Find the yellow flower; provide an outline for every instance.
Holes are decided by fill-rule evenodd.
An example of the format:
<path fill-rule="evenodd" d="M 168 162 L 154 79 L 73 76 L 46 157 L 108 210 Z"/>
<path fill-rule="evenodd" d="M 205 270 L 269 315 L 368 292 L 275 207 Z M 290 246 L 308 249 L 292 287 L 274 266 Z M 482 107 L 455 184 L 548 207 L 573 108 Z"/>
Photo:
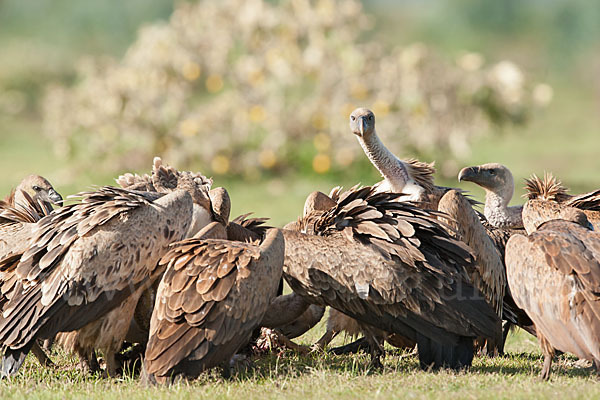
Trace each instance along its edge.
<path fill-rule="evenodd" d="M 373 111 L 377 117 L 379 117 L 384 116 L 388 114 L 390 109 L 390 105 L 386 101 L 378 99 L 373 105 Z"/>
<path fill-rule="evenodd" d="M 277 159 L 275 154 L 273 150 L 269 149 L 264 149 L 266 150 L 261 151 L 258 158 L 259 160 L 260 165 L 264 168 L 269 169 L 275 166 Z"/>
<path fill-rule="evenodd" d="M 313 144 L 316 149 L 320 152 L 324 152 L 328 150 L 329 150 L 331 143 L 330 137 L 325 133 L 321 132 L 316 135 L 313 139 Z"/>
<path fill-rule="evenodd" d="M 351 96 L 358 100 L 363 100 L 367 97 L 368 93 L 368 91 L 367 87 L 363 84 L 359 82 L 360 83 L 355 83 L 351 85 Z"/>
<path fill-rule="evenodd" d="M 315 129 L 320 130 L 326 129 L 328 125 L 328 122 L 326 118 L 322 113 L 318 112 L 312 116 L 312 124 Z"/>
<path fill-rule="evenodd" d="M 195 119 L 189 119 L 183 120 L 180 125 L 180 130 L 182 134 L 183 135 L 189 137 L 195 136 L 198 133 L 199 129 L 199 125 Z"/>
<path fill-rule="evenodd" d="M 185 79 L 186 79 L 190 81 L 194 81 L 198 79 L 200 77 L 201 73 L 201 68 L 197 63 L 193 62 L 189 62 L 185 63 L 182 69 L 182 73 Z"/>
<path fill-rule="evenodd" d="M 223 88 L 224 84 L 222 77 L 219 75 L 211 74 L 213 75 L 208 76 L 205 83 L 207 90 L 211 93 L 215 93 L 219 91 Z"/>
<path fill-rule="evenodd" d="M 354 104 L 347 103 L 343 105 L 341 109 L 341 113 L 344 118 L 349 118 L 349 117 L 353 110 L 357 108 Z"/>
<path fill-rule="evenodd" d="M 329 156 L 325 154 L 317 154 L 313 159 L 312 166 L 314 171 L 320 174 L 322 174 L 328 172 L 331 166 L 331 161 Z"/>
<path fill-rule="evenodd" d="M 266 112 L 264 108 L 260 105 L 255 105 L 250 108 L 249 113 L 249 118 L 252 122 L 257 123 L 259 123 L 265 120 L 266 116 Z"/>
<path fill-rule="evenodd" d="M 253 86 L 257 86 L 261 85 L 264 81 L 264 74 L 260 71 L 255 71 L 250 74 L 249 79 L 249 83 Z"/>
<path fill-rule="evenodd" d="M 228 172 L 230 167 L 230 163 L 229 159 L 225 156 L 221 155 L 218 155 L 212 159 L 211 164 L 211 168 L 215 174 L 224 174 Z"/>

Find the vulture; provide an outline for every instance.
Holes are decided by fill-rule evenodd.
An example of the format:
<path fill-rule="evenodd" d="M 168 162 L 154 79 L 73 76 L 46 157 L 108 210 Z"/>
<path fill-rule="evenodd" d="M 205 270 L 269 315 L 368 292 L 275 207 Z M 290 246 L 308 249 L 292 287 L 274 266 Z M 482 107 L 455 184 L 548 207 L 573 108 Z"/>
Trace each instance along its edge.
<path fill-rule="evenodd" d="M 587 193 L 573 196 L 568 194 L 568 189 L 550 173 L 545 173 L 542 179 L 533 174 L 531 178 L 526 180 L 527 199 L 537 199 L 557 203 L 564 207 L 573 207 L 583 211 L 590 223 L 594 226 L 596 230 L 600 229 L 600 189 Z"/>
<path fill-rule="evenodd" d="M 437 209 L 451 218 L 443 216 L 439 218 L 451 227 L 458 239 L 466 243 L 474 252 L 476 259 L 476 267 L 469 272 L 472 281 L 500 316 L 502 315 L 502 308 L 506 282 L 505 269 L 500 254 L 493 241 L 488 235 L 477 214 L 464 196 L 456 191 L 450 190 L 441 199 Z"/>
<path fill-rule="evenodd" d="M 350 130 L 357 138 L 366 155 L 374 166 L 381 174 L 384 179 L 375 185 L 379 192 L 387 191 L 401 194 L 399 200 L 418 202 L 420 207 L 426 209 L 437 210 L 438 203 L 442 196 L 451 188 L 436 186 L 433 182 L 433 175 L 435 171 L 434 164 L 425 163 L 414 159 L 401 160 L 392 153 L 380 140 L 375 130 L 375 116 L 373 112 L 365 108 L 357 108 L 350 114 Z"/>
<path fill-rule="evenodd" d="M 56 191 L 47 179 L 38 175 L 29 175 L 21 181 L 19 185 L 11 191 L 11 193 L 3 200 L 9 205 L 14 207 L 17 204 L 21 204 L 26 206 L 34 204 L 39 205 L 44 208 L 44 215 L 50 213 L 53 209 L 52 204 L 57 205 L 62 205 L 63 199 L 61 195 Z M 25 196 L 29 197 L 34 201 L 29 201 Z"/>
<path fill-rule="evenodd" d="M 486 192 L 484 214 L 488 222 L 494 227 L 511 228 L 523 228 L 522 212 L 523 206 L 508 206 L 514 191 L 513 175 L 508 168 L 500 164 L 493 163 L 463 168 L 460 172 L 458 177 L 459 181 L 471 181 L 483 187 Z M 583 210 L 588 218 L 596 227 L 600 229 L 600 189 L 587 193 L 573 196 L 568 194 L 568 190 L 551 174 L 545 173 L 544 178 L 540 179 L 535 175 L 526 181 L 527 196 L 539 198 L 557 202 L 567 206 Z"/>
<path fill-rule="evenodd" d="M 18 253 L 24 249 L 27 243 L 34 224 L 53 210 L 52 204 L 62 204 L 62 196 L 54 190 L 52 186 L 45 178 L 35 175 L 30 175 L 21 181 L 17 188 L 12 190 L 10 194 L 3 200 L 0 200 L 0 257 L 3 258 L 8 255 Z"/>
<path fill-rule="evenodd" d="M 335 309 L 330 308 L 326 327 L 326 331 L 320 339 L 313 345 L 313 349 L 322 350 L 340 333 L 344 332 L 351 337 L 356 337 L 360 334 L 366 335 L 369 332 L 364 332 L 360 323 L 347 315 Z M 306 219 L 323 212 L 337 205 L 341 191 L 341 187 L 336 187 L 330 192 L 330 196 L 318 191 L 313 192 L 307 197 L 304 208 L 303 216 L 294 227 L 299 231 L 302 223 L 302 218 Z M 325 308 L 312 304 L 303 315 L 292 323 L 280 328 L 280 331 L 289 338 L 298 336 L 314 326 L 323 316 Z M 391 335 L 378 329 L 377 334 L 377 340 L 380 344 L 385 340 L 397 347 L 408 347 L 413 348 L 416 344 L 409 339 L 393 334 Z M 360 340 L 348 345 L 331 350 L 335 353 L 340 354 L 349 351 L 355 351 L 359 348 L 369 348 L 369 343 L 364 340 Z M 293 330 L 297 327 L 301 327 L 301 329 Z M 374 331 L 372 327 L 369 330 Z"/>
<path fill-rule="evenodd" d="M 191 378 L 197 377 L 203 370 L 221 365 L 227 374 L 229 360 L 239 348 L 248 342 L 252 333 L 260 326 L 262 320 L 277 292 L 281 277 L 284 255 L 283 235 L 279 229 L 269 229 L 260 243 L 250 243 L 220 239 L 205 239 L 205 233 L 201 231 L 199 237 L 183 240 L 172 245 L 170 250 L 160 261 L 159 265 L 166 267 L 166 271 L 160 283 L 150 325 L 150 336 L 145 355 L 144 369 L 146 378 L 151 382 L 163 383 L 180 376 Z"/>
<path fill-rule="evenodd" d="M 145 346 L 148 339 L 149 325 L 159 279 L 155 279 L 153 284 L 141 287 L 119 305 L 104 316 L 78 330 L 58 333 L 55 342 L 68 352 L 77 353 L 80 359 L 80 368 L 86 372 L 95 372 L 100 370 L 95 355 L 96 348 L 102 350 L 106 361 L 106 369 L 103 375 L 116 376 L 118 367 L 115 355 L 122 347 L 124 340 Z M 159 157 L 154 157 L 151 175 L 141 176 L 126 174 L 116 179 L 123 189 L 162 193 L 169 193 L 179 189 L 187 191 L 191 195 L 193 202 L 193 211 L 190 227 L 183 237 L 177 237 L 180 239 L 191 236 L 198 230 L 213 220 L 229 217 L 229 199 L 220 187 L 209 192 L 212 181 L 200 174 L 187 171 L 180 171 L 163 163 Z M 213 199 L 218 206 L 216 212 L 211 208 Z M 218 212 L 227 212 L 223 217 Z"/>
<path fill-rule="evenodd" d="M 383 176 L 384 180 L 378 184 L 378 191 L 388 191 L 401 194 L 400 199 L 404 201 L 413 201 L 421 208 L 435 210 L 439 209 L 441 199 L 451 191 L 443 206 L 447 209 L 441 211 L 455 213 L 460 212 L 464 222 L 472 223 L 476 221 L 476 215 L 471 207 L 476 202 L 463 196 L 461 190 L 433 185 L 433 174 L 435 170 L 432 164 L 423 163 L 416 160 L 403 161 L 397 158 L 381 141 L 377 135 L 375 127 L 375 117 L 372 111 L 364 108 L 358 108 L 350 114 L 350 129 L 356 136 L 367 157 Z M 469 271 L 469 275 L 478 289 L 485 294 L 486 299 L 502 316 L 503 297 L 506 284 L 504 268 L 498 254 L 489 238 L 478 236 L 484 229 L 478 221 L 476 225 L 470 227 L 470 232 L 466 232 L 464 227 L 458 238 L 471 246 L 475 246 L 477 262 L 477 267 Z M 451 215 L 455 220 L 459 215 Z M 455 229 L 457 224 L 452 223 Z"/>
<path fill-rule="evenodd" d="M 284 277 L 294 292 L 303 297 L 310 303 L 331 307 L 357 320 L 368 334 L 372 366 L 380 366 L 381 344 L 378 339 L 380 331 L 402 335 L 418 344 L 420 364 L 422 368 L 434 368 L 447 367 L 459 369 L 470 365 L 473 357 L 473 339 L 478 336 L 499 337 L 501 331 L 499 317 L 470 282 L 465 269 L 473 267 L 474 259 L 468 247 L 463 243 L 452 238 L 437 219 L 438 213 L 420 209 L 412 204 L 398 201 L 399 194 L 386 192 L 378 193 L 374 187 L 359 188 L 355 188 L 341 194 L 336 204 L 327 211 L 310 215 L 300 222 L 301 231 L 283 230 L 285 245 Z"/>
<path fill-rule="evenodd" d="M 486 193 L 485 198 L 484 214 L 487 220 L 493 227 L 517 229 L 523 228 L 523 225 L 521 216 L 522 206 L 508 206 L 514 194 L 514 181 L 513 176 L 510 170 L 502 164 L 494 163 L 490 163 L 481 165 L 463 168 L 459 173 L 458 178 L 459 181 L 470 181 L 484 188 Z"/>
<path fill-rule="evenodd" d="M 210 222 L 223 217 L 219 217 L 215 212 L 211 206 L 211 200 L 208 193 L 211 188 L 213 181 L 199 173 L 194 173 L 187 171 L 179 171 L 171 166 L 165 165 L 160 157 L 155 157 L 153 161 L 152 172 L 150 176 L 146 174 L 142 175 L 127 173 L 117 178 L 116 183 L 124 189 L 163 193 L 167 193 L 183 187 L 190 190 L 194 202 L 193 209 L 193 219 L 187 236 L 191 237 Z"/>
<path fill-rule="evenodd" d="M 60 208 L 38 221 L 35 227 L 27 250 L 18 258 L 6 258 L 0 261 L 0 270 L 14 268 L 13 276 L 2 283 L 1 291 L 5 295 L 0 322 L 0 344 L 6 348 L 0 368 L 0 377 L 14 376 L 37 339 L 54 338 L 57 333 L 82 329 L 97 321 L 128 300 L 130 296 L 140 293 L 162 275 L 164 268 L 157 263 L 168 249 L 170 243 L 182 239 L 189 229 L 192 218 L 192 196 L 186 191 L 178 190 L 165 194 L 126 190 L 106 186 L 95 191 L 80 194 L 80 203 Z M 101 325 L 100 331 L 108 336 L 102 342 L 109 342 L 114 330 Z M 125 324 L 131 319 L 124 316 Z"/>
<path fill-rule="evenodd" d="M 546 380 L 550 377 L 552 360 L 556 350 L 572 353 L 581 358 L 593 361 L 597 371 L 600 371 L 600 234 L 590 230 L 591 226 L 583 211 L 555 202 L 537 198 L 532 192 L 523 210 L 523 219 L 528 235 L 516 234 L 509 239 L 506 249 L 507 278 L 516 304 L 526 311 L 535 324 L 544 359 L 541 377 Z"/>
<path fill-rule="evenodd" d="M 459 172 L 458 180 L 474 182 L 485 189 L 486 193 L 484 209 L 484 217 L 479 216 L 487 235 L 492 241 L 499 254 L 505 271 L 505 247 L 508 240 L 513 234 L 524 233 L 521 215 L 522 206 L 508 206 L 514 194 L 514 180 L 511 171 L 503 165 L 496 163 L 489 163 L 478 166 L 466 167 Z M 526 313 L 515 304 L 509 287 L 506 287 L 503 302 L 503 318 L 506 322 L 504 329 L 502 347 L 498 350 L 502 351 L 509 332 L 513 326 L 518 326 L 535 336 L 536 332 L 533 323 Z"/>
<path fill-rule="evenodd" d="M 45 178 L 35 175 L 29 175 L 18 186 L 6 199 L 0 202 L 0 259 L 13 258 L 18 257 L 26 250 L 36 222 L 52 211 L 52 204 L 62 203 L 62 198 Z M 47 366 L 54 365 L 38 345 L 34 343 L 32 351 L 41 364 Z M 1 268 L 0 273 L 0 285 L 11 278 L 15 272 L 14 268 Z M 0 291 L 0 305 L 5 301 L 4 294 Z"/>

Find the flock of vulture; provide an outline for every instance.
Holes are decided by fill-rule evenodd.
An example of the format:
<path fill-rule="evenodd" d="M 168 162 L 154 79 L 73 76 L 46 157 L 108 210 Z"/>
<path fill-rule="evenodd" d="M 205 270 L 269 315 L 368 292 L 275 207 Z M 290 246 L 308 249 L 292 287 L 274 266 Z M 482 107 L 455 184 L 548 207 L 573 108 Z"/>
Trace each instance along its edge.
<path fill-rule="evenodd" d="M 113 376 L 119 372 L 118 356 L 125 343 L 139 343 L 142 350 L 142 377 L 148 383 L 167 383 L 180 378 L 192 379 L 211 367 L 222 367 L 226 376 L 236 353 L 244 352 L 267 327 L 281 342 L 293 346 L 292 340 L 313 327 L 323 317 L 326 305 L 331 308 L 325 335 L 309 350 L 322 352 L 337 334 L 344 331 L 363 338 L 333 351 L 340 353 L 364 349 L 371 355 L 371 367 L 380 367 L 385 344 L 416 350 L 423 370 L 469 368 L 476 353 L 488 356 L 502 355 L 510 328 L 517 325 L 538 338 L 545 358 L 541 377 L 548 379 L 555 351 L 570 352 L 600 368 L 600 236 L 593 230 L 600 227 L 600 190 L 573 197 L 552 175 L 527 180 L 528 200 L 523 206 L 508 206 L 514 192 L 513 174 L 501 164 L 489 164 L 461 169 L 458 180 L 473 182 L 487 191 L 483 215 L 472 207 L 478 204 L 459 190 L 433 185 L 434 166 L 414 160 L 400 160 L 385 147 L 376 134 L 374 113 L 359 108 L 350 115 L 350 129 L 384 180 L 371 187 L 336 188 L 328 195 L 318 192 L 309 194 L 301 217 L 281 229 L 268 227 L 264 218 L 248 218 L 248 213 L 230 221 L 230 200 L 225 188 L 211 188 L 212 180 L 197 173 L 177 170 L 155 158 L 151 175 L 126 174 L 116 179 L 120 187 L 107 186 L 77 195 L 79 201 L 60 207 L 62 199 L 47 180 L 38 176 L 27 177 L 0 205 L 0 345 L 3 349 L 0 377 L 15 376 L 30 351 L 47 367 L 54 365 L 46 353 L 53 345 L 78 355 L 81 368 Z M 283 278 L 293 291 L 283 296 Z M 96 357 L 97 349 L 103 353 L 104 369 Z"/>

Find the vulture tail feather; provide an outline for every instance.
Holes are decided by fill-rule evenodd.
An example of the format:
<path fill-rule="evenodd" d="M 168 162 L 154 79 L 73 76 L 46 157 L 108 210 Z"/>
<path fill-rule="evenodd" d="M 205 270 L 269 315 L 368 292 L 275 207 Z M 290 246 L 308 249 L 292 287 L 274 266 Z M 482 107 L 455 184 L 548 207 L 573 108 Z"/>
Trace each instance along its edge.
<path fill-rule="evenodd" d="M 35 341 L 35 338 L 23 347 L 15 349 L 6 348 L 4 355 L 3 355 L 0 367 L 0 379 L 14 376 L 18 371 L 25 360 L 26 357 Z"/>

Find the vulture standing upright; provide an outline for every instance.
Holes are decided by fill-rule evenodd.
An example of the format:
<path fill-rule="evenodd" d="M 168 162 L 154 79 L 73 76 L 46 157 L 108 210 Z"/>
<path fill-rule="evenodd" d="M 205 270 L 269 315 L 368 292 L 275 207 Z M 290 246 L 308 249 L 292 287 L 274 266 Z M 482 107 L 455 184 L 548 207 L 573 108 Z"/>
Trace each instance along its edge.
<path fill-rule="evenodd" d="M 380 171 L 384 180 L 378 184 L 378 191 L 388 191 L 401 194 L 400 199 L 414 201 L 420 208 L 438 210 L 441 199 L 449 192 L 453 192 L 445 201 L 445 212 L 461 212 L 464 222 L 473 223 L 475 214 L 471 208 L 473 201 L 462 196 L 460 190 L 434 185 L 433 180 L 434 166 L 414 160 L 401 161 L 381 142 L 376 132 L 375 123 L 375 116 L 371 110 L 360 108 L 353 111 L 350 116 L 350 130 L 356 135 L 361 146 L 373 165 Z M 478 232 L 468 232 L 464 229 L 459 236 L 459 240 L 465 240 L 478 251 L 476 268 L 468 271 L 474 285 L 486 296 L 486 300 L 502 315 L 503 297 L 506 280 L 502 263 L 490 240 L 478 235 L 484 230 L 478 226 L 474 226 L 470 229 Z M 449 204 L 454 200 L 456 204 Z"/>
<path fill-rule="evenodd" d="M 512 173 L 506 166 L 496 163 L 489 163 L 481 165 L 463 168 L 459 173 L 458 181 L 470 181 L 484 188 L 486 193 L 484 211 L 485 220 L 481 219 L 488 235 L 492 239 L 498 251 L 505 266 L 505 250 L 506 244 L 511 236 L 518 233 L 525 234 L 521 215 L 523 206 L 508 206 L 514 194 L 514 181 Z M 515 304 L 509 286 L 505 292 L 503 308 L 503 318 L 506 322 L 504 329 L 503 341 L 505 341 L 510 330 L 514 326 L 518 326 L 535 336 L 536 334 L 533 323 L 527 314 Z"/>
<path fill-rule="evenodd" d="M 529 192 L 530 199 L 523 208 L 523 221 L 529 235 L 513 235 L 507 243 L 506 258 L 508 282 L 517 305 L 525 310 L 534 322 L 545 359 L 541 375 L 543 379 L 549 379 L 552 360 L 556 349 L 574 354 L 581 358 L 593 361 L 596 368 L 600 372 L 600 235 L 590 230 L 591 226 L 584 213 L 580 210 L 536 197 L 535 193 Z"/>
<path fill-rule="evenodd" d="M 473 337 L 496 337 L 500 336 L 500 321 L 493 310 L 469 281 L 464 267 L 471 267 L 474 261 L 468 247 L 450 236 L 436 218 L 438 214 L 420 209 L 411 204 L 398 201 L 399 193 L 377 193 L 371 186 L 342 193 L 337 204 L 327 211 L 301 220 L 302 233 L 283 229 L 285 244 L 284 277 L 294 292 L 306 298 L 308 302 L 329 306 L 359 321 L 367 332 L 371 347 L 372 363 L 378 366 L 381 349 L 376 339 L 378 335 L 370 327 L 387 332 L 400 334 L 418 343 L 420 363 L 423 368 L 448 366 L 455 369 L 470 365 L 473 357 Z"/>
<path fill-rule="evenodd" d="M 384 179 L 375 185 L 378 192 L 383 192 L 387 191 L 400 194 L 399 200 L 418 202 L 420 207 L 426 209 L 437 210 L 439 200 L 450 188 L 434 185 L 433 178 L 435 171 L 434 165 L 413 159 L 401 160 L 392 153 L 380 140 L 375 129 L 375 117 L 373 112 L 365 108 L 358 108 L 350 114 L 350 130 L 357 138 L 365 153 L 373 165 L 381 174 Z"/>
<path fill-rule="evenodd" d="M 523 227 L 521 215 L 522 206 L 508 206 L 514 194 L 514 181 L 513 176 L 510 170 L 502 164 L 494 163 L 489 163 L 481 165 L 463 168 L 459 173 L 458 178 L 459 181 L 470 181 L 484 188 L 486 193 L 485 199 L 484 214 L 488 222 L 494 227 L 503 228 L 519 229 Z"/>
<path fill-rule="evenodd" d="M 151 285 L 165 270 L 156 264 L 171 242 L 182 239 L 188 230 L 192 219 L 192 195 L 180 190 L 164 195 L 104 187 L 96 191 L 82 194 L 80 203 L 64 207 L 41 219 L 36 225 L 28 248 L 18 260 L 2 260 L 0 269 L 7 268 L 4 262 L 17 263 L 13 277 L 1 284 L 6 298 L 2 305 L 2 318 L 0 322 L 0 344 L 6 347 L 0 371 L 2 377 L 15 375 L 36 340 L 54 337 L 59 332 L 78 330 L 101 318 L 128 299 L 131 295 Z M 112 329 L 104 329 L 107 335 L 112 335 Z"/>

